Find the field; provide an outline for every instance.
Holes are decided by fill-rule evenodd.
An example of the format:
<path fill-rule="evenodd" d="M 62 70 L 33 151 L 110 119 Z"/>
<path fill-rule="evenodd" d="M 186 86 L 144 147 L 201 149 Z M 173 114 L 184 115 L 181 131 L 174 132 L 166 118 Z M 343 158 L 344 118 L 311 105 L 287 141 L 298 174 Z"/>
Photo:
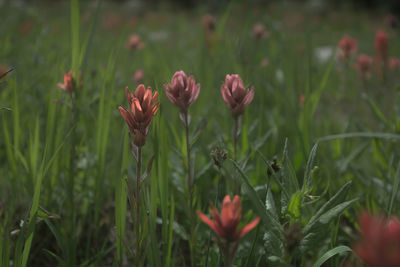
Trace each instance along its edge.
<path fill-rule="evenodd" d="M 192 9 L 163 5 L 154 10 L 135 4 L 72 0 L 68 2 L 44 2 L 36 5 L 5 1 L 0 9 L 0 199 L 0 266 L 327 266 L 399 266 L 400 232 L 399 214 L 400 154 L 400 52 L 399 22 L 385 11 L 335 10 L 323 5 L 319 6 L 275 3 L 267 6 L 244 3 L 237 1 L 212 9 L 202 5 Z"/>

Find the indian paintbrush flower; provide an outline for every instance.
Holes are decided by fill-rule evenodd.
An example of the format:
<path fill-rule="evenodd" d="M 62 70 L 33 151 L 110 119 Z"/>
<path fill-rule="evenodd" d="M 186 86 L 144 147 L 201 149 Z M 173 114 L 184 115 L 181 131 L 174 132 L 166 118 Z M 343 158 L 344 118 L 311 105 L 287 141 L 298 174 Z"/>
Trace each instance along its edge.
<path fill-rule="evenodd" d="M 151 87 L 145 88 L 144 84 L 140 84 L 136 89 L 134 93 L 130 93 L 128 87 L 126 87 L 126 94 L 130 110 L 130 112 L 121 106 L 119 106 L 119 110 L 122 116 L 127 123 L 129 127 L 131 133 L 135 134 L 134 143 L 136 146 L 141 147 L 145 144 L 145 139 L 148 133 L 152 119 L 156 113 L 160 105 L 157 103 L 158 93 L 156 90 L 153 95 Z"/>
<path fill-rule="evenodd" d="M 237 195 L 235 195 L 232 202 L 229 195 L 224 197 L 221 210 L 221 213 L 219 213 L 218 209 L 211 205 L 211 213 L 214 218 L 214 220 L 209 219 L 205 214 L 198 210 L 197 213 L 198 217 L 212 229 L 218 236 L 222 241 L 229 242 L 236 242 L 254 228 L 259 222 L 260 218 L 258 217 L 248 224 L 242 228 L 243 229 L 238 230 L 238 226 L 242 216 L 242 209 L 240 197 Z"/>
<path fill-rule="evenodd" d="M 361 77 L 365 78 L 369 72 L 373 61 L 371 57 L 367 55 L 363 54 L 360 54 L 357 59 L 357 61 L 355 65 L 359 72 L 361 76 Z"/>
<path fill-rule="evenodd" d="M 198 217 L 214 231 L 221 240 L 215 240 L 224 254 L 225 266 L 231 266 L 238 246 L 239 240 L 259 224 L 260 218 L 258 217 L 240 229 L 238 228 L 242 215 L 242 209 L 240 197 L 235 195 L 232 202 L 229 195 L 224 197 L 222 205 L 221 212 L 215 207 L 210 204 L 211 208 L 211 213 L 215 220 L 212 220 L 198 210 L 197 213 Z"/>
<path fill-rule="evenodd" d="M 400 59 L 395 57 L 393 57 L 389 59 L 389 70 L 394 70 L 399 68 L 400 66 Z"/>
<path fill-rule="evenodd" d="M 359 242 L 354 249 L 356 253 L 364 263 L 371 267 L 379 267 L 383 266 L 388 267 L 395 267 L 400 266 L 400 221 L 396 218 L 392 218 L 386 219 L 381 217 L 373 216 L 365 212 L 361 217 L 360 221 L 361 233 L 361 237 Z"/>
<path fill-rule="evenodd" d="M 200 84 L 196 84 L 193 76 L 191 74 L 188 78 L 184 71 L 180 70 L 182 71 L 175 72 L 171 80 L 171 83 L 164 85 L 164 88 L 167 96 L 170 101 L 181 109 L 181 112 L 185 113 L 189 107 L 191 105 L 195 102 L 198 97 L 200 90 Z"/>
<path fill-rule="evenodd" d="M 134 51 L 140 50 L 141 49 L 145 46 L 144 43 L 143 41 L 142 43 L 140 36 L 136 34 L 133 34 L 129 37 L 127 45 L 128 47 L 128 48 Z"/>
<path fill-rule="evenodd" d="M 352 54 L 354 54 L 357 50 L 357 40 L 354 39 L 347 35 L 344 35 L 340 41 L 338 45 L 338 46 L 341 50 L 341 54 L 339 54 L 339 59 L 346 60 L 348 60 Z"/>
<path fill-rule="evenodd" d="M 378 55 L 380 60 L 384 63 L 387 61 L 388 55 L 388 49 L 389 51 L 388 42 L 388 37 L 386 33 L 381 30 L 379 30 L 376 35 L 375 42 L 375 49 Z"/>
<path fill-rule="evenodd" d="M 139 84 L 143 82 L 144 76 L 144 71 L 142 69 L 138 69 L 134 74 L 132 77 L 132 80 Z"/>
<path fill-rule="evenodd" d="M 238 74 L 233 74 L 231 75 L 227 74 L 224 82 L 221 87 L 221 92 L 223 99 L 226 103 L 231 111 L 234 118 L 236 118 L 243 114 L 244 114 L 246 106 L 251 103 L 254 97 L 254 86 L 250 89 L 244 87 L 242 80 Z"/>
<path fill-rule="evenodd" d="M 252 31 L 252 35 L 254 39 L 259 40 L 268 38 L 270 34 L 269 33 L 266 29 L 264 25 L 261 23 L 256 23 L 253 27 Z"/>
<path fill-rule="evenodd" d="M 62 90 L 70 94 L 75 91 L 77 85 L 73 76 L 72 70 L 68 71 L 70 72 L 64 74 L 64 82 L 62 83 L 58 83 L 57 86 Z M 82 77 L 82 73 L 80 71 L 79 74 L 79 88 L 82 89 L 83 85 Z"/>

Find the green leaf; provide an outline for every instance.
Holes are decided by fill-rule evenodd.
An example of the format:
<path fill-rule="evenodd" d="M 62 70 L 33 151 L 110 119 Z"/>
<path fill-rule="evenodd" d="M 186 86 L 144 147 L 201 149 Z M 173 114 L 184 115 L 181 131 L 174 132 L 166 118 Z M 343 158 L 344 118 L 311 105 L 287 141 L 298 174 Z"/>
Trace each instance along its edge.
<path fill-rule="evenodd" d="M 328 251 L 321 256 L 313 266 L 314 267 L 319 267 L 329 259 L 335 255 L 347 252 L 351 252 L 352 250 L 352 249 L 346 246 L 338 246 Z"/>

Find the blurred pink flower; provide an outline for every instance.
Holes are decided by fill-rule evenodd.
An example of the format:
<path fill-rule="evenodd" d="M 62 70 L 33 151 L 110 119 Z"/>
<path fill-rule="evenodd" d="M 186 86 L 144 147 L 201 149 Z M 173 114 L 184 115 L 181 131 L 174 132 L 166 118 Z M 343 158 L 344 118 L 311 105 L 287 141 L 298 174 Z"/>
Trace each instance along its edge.
<path fill-rule="evenodd" d="M 357 50 L 357 40 L 354 39 L 347 35 L 344 35 L 340 41 L 338 45 L 338 46 L 341 50 L 341 52 L 343 53 L 339 54 L 339 59 L 344 60 L 348 60 L 352 54 L 354 54 Z"/>
<path fill-rule="evenodd" d="M 231 111 L 234 118 L 236 118 L 243 114 L 244 114 L 246 106 L 251 103 L 254 97 L 254 86 L 250 89 L 244 87 L 242 80 L 238 74 L 229 75 L 229 73 L 226 77 L 225 81 L 220 88 L 223 99 L 228 106 Z"/>
<path fill-rule="evenodd" d="M 127 46 L 128 44 L 128 48 L 134 51 L 140 50 L 140 49 L 144 48 L 145 45 L 143 41 L 142 43 L 140 36 L 136 34 L 131 34 L 128 40 Z"/>
<path fill-rule="evenodd" d="M 214 17 L 210 14 L 206 14 L 202 16 L 202 21 L 203 27 L 206 32 L 214 32 L 216 27 L 216 22 Z"/>
<path fill-rule="evenodd" d="M 264 58 L 264 60 L 263 58 L 260 64 L 261 67 L 265 67 L 269 66 L 270 62 L 268 58 Z"/>
<path fill-rule="evenodd" d="M 396 267 L 400 266 L 400 221 L 396 218 L 386 219 L 382 217 L 373 216 L 367 213 L 363 213 L 360 220 L 361 233 L 359 242 L 354 249 L 356 253 L 364 263 L 371 267 Z"/>
<path fill-rule="evenodd" d="M 373 61 L 371 57 L 365 54 L 360 54 L 357 59 L 357 61 L 355 65 L 359 72 L 361 76 L 366 77 L 366 76 L 369 72 L 371 68 Z"/>
<path fill-rule="evenodd" d="M 393 57 L 389 59 L 389 69 L 392 70 L 398 69 L 400 66 L 400 59 L 396 57 Z"/>
<path fill-rule="evenodd" d="M 270 34 L 266 29 L 264 25 L 260 23 L 256 23 L 253 27 L 252 31 L 252 35 L 254 39 L 259 40 L 268 38 Z"/>
<path fill-rule="evenodd" d="M 33 20 L 29 19 L 25 20 L 19 27 L 19 32 L 24 36 L 28 34 L 32 31 L 34 24 Z"/>
<path fill-rule="evenodd" d="M 200 90 L 200 84 L 196 84 L 193 76 L 191 74 L 188 78 L 183 70 L 175 72 L 173 76 L 170 84 L 163 85 L 168 98 L 172 103 L 180 108 L 182 112 L 186 112 L 190 105 L 194 103 L 198 97 Z"/>
<path fill-rule="evenodd" d="M 135 134 L 134 143 L 136 146 L 140 147 L 144 146 L 146 140 L 145 139 L 148 133 L 152 119 L 158 110 L 159 106 L 157 102 L 158 97 L 158 93 L 156 90 L 153 95 L 151 87 L 145 88 L 144 84 L 140 84 L 136 89 L 134 93 L 130 93 L 128 87 L 126 87 L 126 96 L 128 101 L 130 112 L 121 106 L 119 106 L 119 110 L 122 116 L 128 125 L 131 133 Z"/>
<path fill-rule="evenodd" d="M 381 30 L 379 30 L 376 35 L 375 42 L 375 49 L 379 58 L 382 62 L 386 62 L 388 57 L 388 52 L 389 48 L 388 43 L 388 37 L 386 33 Z"/>
<path fill-rule="evenodd" d="M 134 74 L 132 77 L 133 81 L 134 81 L 139 84 L 140 83 L 142 83 L 144 78 L 144 71 L 142 69 L 138 69 Z"/>

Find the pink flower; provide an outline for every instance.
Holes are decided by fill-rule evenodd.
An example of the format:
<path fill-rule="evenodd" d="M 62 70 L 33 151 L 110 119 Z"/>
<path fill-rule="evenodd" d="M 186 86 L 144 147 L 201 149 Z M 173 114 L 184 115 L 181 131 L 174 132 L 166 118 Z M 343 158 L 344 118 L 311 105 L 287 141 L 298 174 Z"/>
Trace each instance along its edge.
<path fill-rule="evenodd" d="M 375 49 L 379 57 L 382 62 L 386 62 L 388 57 L 388 48 L 389 50 L 388 43 L 388 37 L 386 33 L 381 30 L 379 30 L 376 35 L 375 44 Z"/>
<path fill-rule="evenodd" d="M 138 83 L 138 84 L 143 82 L 144 76 L 144 71 L 142 69 L 138 69 L 134 74 L 132 77 L 133 80 L 137 83 Z"/>
<path fill-rule="evenodd" d="M 393 57 L 389 59 L 389 69 L 392 70 L 398 69 L 400 66 L 400 59 L 395 57 Z"/>
<path fill-rule="evenodd" d="M 356 67 L 359 71 L 361 75 L 361 76 L 365 77 L 370 70 L 372 62 L 373 62 L 372 58 L 369 56 L 364 54 L 360 54 L 358 58 L 357 57 Z"/>
<path fill-rule="evenodd" d="M 136 89 L 134 93 L 130 93 L 128 87 L 126 87 L 126 94 L 128 102 L 131 112 L 127 110 L 121 106 L 119 106 L 119 110 L 122 116 L 127 123 L 129 127 L 131 133 L 135 134 L 134 143 L 136 146 L 140 147 L 144 146 L 146 137 L 148 133 L 152 119 L 156 113 L 160 105 L 157 102 L 158 97 L 158 93 L 156 90 L 153 95 L 151 87 L 145 88 L 144 84 L 140 84 Z"/>
<path fill-rule="evenodd" d="M 255 227 L 256 227 L 260 220 L 259 216 L 254 220 L 239 230 L 237 229 L 242 216 L 241 205 L 241 201 L 239 196 L 235 194 L 233 202 L 228 194 L 224 199 L 222 205 L 221 213 L 219 213 L 218 209 L 212 206 L 211 207 L 211 213 L 214 218 L 214 220 L 209 219 L 207 216 L 198 210 L 197 213 L 198 217 L 212 229 L 223 241 L 230 242 L 236 242 L 250 231 Z"/>
<path fill-rule="evenodd" d="M 70 72 L 64 74 L 64 82 L 62 83 L 58 83 L 57 86 L 62 90 L 68 93 L 71 93 L 75 91 L 76 83 L 74 78 L 73 77 L 72 70 L 68 71 Z M 81 90 L 83 86 L 82 76 L 82 74 L 80 71 L 79 73 L 79 86 Z"/>
<path fill-rule="evenodd" d="M 265 67 L 269 66 L 270 62 L 268 58 L 263 58 L 260 64 L 261 67 Z"/>
<path fill-rule="evenodd" d="M 171 83 L 164 85 L 164 88 L 167 96 L 170 101 L 181 109 L 182 112 L 186 112 L 190 105 L 194 103 L 198 97 L 200 90 L 200 84 L 196 84 L 193 76 L 191 74 L 188 78 L 183 70 L 177 72 L 176 71 L 171 80 Z"/>
<path fill-rule="evenodd" d="M 134 51 L 136 51 L 142 49 L 144 47 L 144 43 L 141 40 L 140 36 L 136 34 L 133 34 L 129 37 L 128 42 L 128 48 Z"/>
<path fill-rule="evenodd" d="M 354 54 L 357 50 L 357 40 L 354 39 L 347 35 L 344 35 L 340 41 L 338 45 L 338 46 L 341 50 L 342 53 L 339 55 L 339 59 L 344 60 L 348 60 L 352 54 Z"/>
<path fill-rule="evenodd" d="M 228 73 L 224 82 L 221 87 L 221 92 L 223 99 L 228 106 L 232 113 L 233 117 L 237 118 L 240 115 L 244 114 L 246 106 L 251 103 L 254 97 L 254 87 L 252 87 L 250 91 L 249 88 L 245 88 L 243 84 L 242 80 L 238 74 L 234 74 L 230 75 Z"/>
<path fill-rule="evenodd" d="M 259 40 L 268 38 L 270 34 L 269 33 L 266 29 L 264 25 L 260 23 L 256 23 L 253 27 L 252 31 L 252 35 L 254 39 Z"/>
<path fill-rule="evenodd" d="M 395 267 L 400 266 L 400 221 L 396 218 L 387 219 L 379 217 L 375 217 L 369 214 L 364 213 L 361 218 L 360 222 L 361 232 L 360 242 L 356 245 L 354 250 L 364 263 L 371 267 Z"/>
<path fill-rule="evenodd" d="M 210 14 L 206 14 L 202 16 L 202 21 L 203 27 L 206 32 L 213 32 L 215 31 L 216 23 L 215 18 Z"/>

